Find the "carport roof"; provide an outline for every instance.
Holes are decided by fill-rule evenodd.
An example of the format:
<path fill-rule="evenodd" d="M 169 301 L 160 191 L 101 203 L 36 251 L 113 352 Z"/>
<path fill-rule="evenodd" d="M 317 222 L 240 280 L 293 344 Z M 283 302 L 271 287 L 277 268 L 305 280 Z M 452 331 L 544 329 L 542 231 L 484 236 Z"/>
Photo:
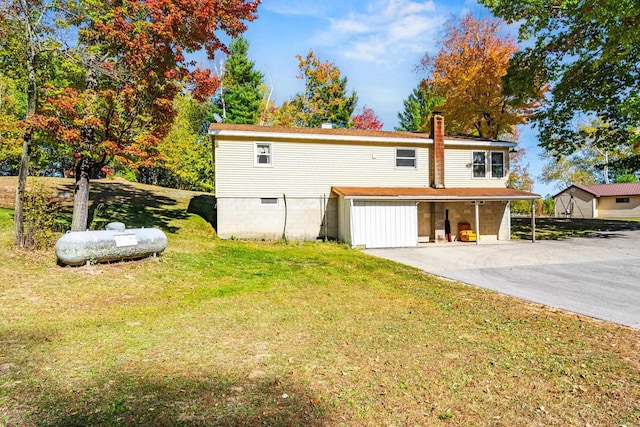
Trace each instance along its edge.
<path fill-rule="evenodd" d="M 354 199 L 400 199 L 445 201 L 490 200 L 532 200 L 540 198 L 540 195 L 533 193 L 521 190 L 506 188 L 451 188 L 439 189 L 428 187 L 422 187 L 418 188 L 408 187 L 403 188 L 395 187 L 332 187 L 333 192 L 345 198 Z"/>

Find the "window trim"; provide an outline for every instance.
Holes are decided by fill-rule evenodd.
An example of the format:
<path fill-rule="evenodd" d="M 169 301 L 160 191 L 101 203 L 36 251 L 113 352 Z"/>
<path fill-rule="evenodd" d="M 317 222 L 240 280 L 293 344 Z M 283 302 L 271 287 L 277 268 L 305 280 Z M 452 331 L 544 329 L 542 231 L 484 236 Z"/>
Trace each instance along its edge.
<path fill-rule="evenodd" d="M 270 142 L 254 142 L 254 167 L 273 167 L 273 144 Z M 269 146 L 269 153 L 266 155 L 268 159 L 268 163 L 260 163 L 258 159 L 258 155 L 264 155 L 266 154 L 259 154 L 259 146 Z"/>
<path fill-rule="evenodd" d="M 471 169 L 472 179 L 486 179 L 487 177 L 487 151 L 485 150 L 472 150 L 471 155 Z M 475 171 L 475 165 L 476 167 L 475 159 L 475 155 L 476 153 L 480 153 L 484 156 L 484 160 L 482 164 L 484 168 L 484 172 L 482 176 L 476 176 Z M 480 165 L 480 163 L 477 164 Z"/>
<path fill-rule="evenodd" d="M 504 151 L 490 151 L 490 175 L 492 179 L 502 179 L 506 177 L 506 163 L 505 156 L 506 158 Z M 502 155 L 502 175 L 500 176 L 494 176 L 493 171 L 494 173 L 493 165 L 494 167 L 493 158 L 494 157 L 492 157 L 494 153 L 498 153 Z"/>
<path fill-rule="evenodd" d="M 395 147 L 395 167 L 398 169 L 417 169 L 418 152 L 417 148 L 405 147 Z M 408 150 L 413 151 L 414 154 L 413 157 L 401 156 L 398 155 L 399 150 Z M 398 160 L 413 160 L 413 166 L 398 165 Z"/>

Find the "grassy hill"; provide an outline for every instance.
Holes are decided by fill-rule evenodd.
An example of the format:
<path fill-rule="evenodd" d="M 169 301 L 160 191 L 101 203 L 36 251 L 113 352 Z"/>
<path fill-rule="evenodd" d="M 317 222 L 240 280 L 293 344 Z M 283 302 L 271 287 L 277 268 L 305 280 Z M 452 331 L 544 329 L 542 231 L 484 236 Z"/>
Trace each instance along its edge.
<path fill-rule="evenodd" d="M 187 212 L 190 199 L 198 194 L 108 180 L 96 183 L 96 221 L 127 219 L 129 225 L 151 224 L 164 227 L 170 243 L 160 258 L 73 268 L 57 266 L 52 249 L 22 253 L 11 248 L 11 210 L 0 209 L 0 396 L 0 425 L 41 426 L 369 426 L 392 425 L 458 426 L 603 426 L 640 424 L 640 332 L 448 281 L 332 243 L 269 242 L 216 239 L 212 226 L 201 217 Z M 68 188 L 69 182 L 52 181 L 51 189 Z"/>

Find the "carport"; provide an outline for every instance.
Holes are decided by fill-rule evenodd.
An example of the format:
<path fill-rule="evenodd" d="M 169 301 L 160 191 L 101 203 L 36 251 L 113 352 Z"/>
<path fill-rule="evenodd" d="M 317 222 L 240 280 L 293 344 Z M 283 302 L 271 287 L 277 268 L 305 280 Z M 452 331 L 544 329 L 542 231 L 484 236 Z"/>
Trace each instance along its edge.
<path fill-rule="evenodd" d="M 354 247 L 379 248 L 414 247 L 426 242 L 444 243 L 456 239 L 458 223 L 468 223 L 478 232 L 477 245 L 482 240 L 509 240 L 511 223 L 510 219 L 509 202 L 513 200 L 535 200 L 541 196 L 526 191 L 504 188 L 465 188 L 437 189 L 429 187 L 421 188 L 369 187 L 334 187 L 332 191 L 338 198 L 338 239 Z M 454 223 L 446 224 L 451 210 Z M 532 227 L 536 224 L 533 218 Z"/>

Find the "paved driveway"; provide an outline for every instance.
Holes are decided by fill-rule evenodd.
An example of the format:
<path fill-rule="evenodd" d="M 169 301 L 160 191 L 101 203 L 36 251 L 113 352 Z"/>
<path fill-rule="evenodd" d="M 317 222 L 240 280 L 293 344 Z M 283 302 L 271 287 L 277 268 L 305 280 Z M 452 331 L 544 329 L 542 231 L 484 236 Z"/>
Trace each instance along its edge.
<path fill-rule="evenodd" d="M 602 232 L 593 237 L 553 241 L 515 241 L 475 245 L 468 243 L 431 244 L 420 248 L 366 249 L 366 253 L 416 267 L 430 273 L 535 302 L 610 321 L 640 329 L 640 231 Z"/>

